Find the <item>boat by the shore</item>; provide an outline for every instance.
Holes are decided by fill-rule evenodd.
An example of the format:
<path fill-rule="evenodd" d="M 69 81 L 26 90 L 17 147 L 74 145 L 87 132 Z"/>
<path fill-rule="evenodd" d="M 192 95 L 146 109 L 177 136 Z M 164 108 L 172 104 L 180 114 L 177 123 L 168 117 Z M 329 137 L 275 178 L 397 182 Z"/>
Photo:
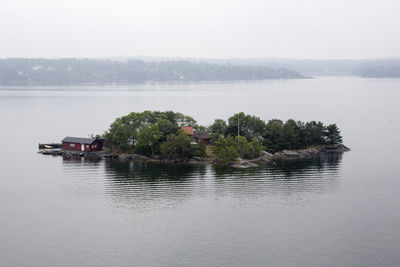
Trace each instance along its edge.
<path fill-rule="evenodd" d="M 39 150 L 46 149 L 60 149 L 62 148 L 62 144 L 60 143 L 39 143 L 38 146 Z"/>

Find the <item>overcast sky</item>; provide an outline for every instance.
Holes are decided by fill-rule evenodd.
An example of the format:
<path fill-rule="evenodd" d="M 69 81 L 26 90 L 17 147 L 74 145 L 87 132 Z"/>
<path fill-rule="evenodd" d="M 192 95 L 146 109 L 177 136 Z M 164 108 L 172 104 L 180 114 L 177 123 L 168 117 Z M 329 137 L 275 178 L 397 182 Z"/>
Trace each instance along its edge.
<path fill-rule="evenodd" d="M 221 58 L 239 57 L 244 58 L 266 57 L 301 58 L 379 58 L 400 56 L 400 0 L 222 0 L 146 0 L 140 1 L 128 0 L 0 0 L 0 57 L 96 57 L 119 56 L 157 56 Z"/>

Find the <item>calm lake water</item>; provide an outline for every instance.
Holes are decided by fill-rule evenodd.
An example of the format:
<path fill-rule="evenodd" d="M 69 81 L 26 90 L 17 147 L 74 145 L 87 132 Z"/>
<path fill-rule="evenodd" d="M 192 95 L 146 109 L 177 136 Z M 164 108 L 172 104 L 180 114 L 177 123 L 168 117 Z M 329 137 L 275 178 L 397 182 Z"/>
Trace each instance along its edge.
<path fill-rule="evenodd" d="M 0 87 L 0 225 L 0 266 L 400 266 L 400 79 L 366 79 L 354 77 L 321 77 L 307 80 L 224 83 L 168 84 L 35 87 Z M 236 170 L 206 166 L 178 166 L 110 161 L 67 160 L 60 157 L 44 156 L 36 153 L 38 142 L 57 142 L 66 136 L 83 136 L 103 132 L 116 117 L 142 110 L 173 110 L 193 116 L 202 124 L 210 124 L 214 118 L 224 118 L 241 111 L 268 119 L 320 120 L 326 123 L 337 123 L 342 130 L 344 141 L 353 150 L 341 155 L 330 155 L 313 160 L 293 162 L 247 170 Z"/>

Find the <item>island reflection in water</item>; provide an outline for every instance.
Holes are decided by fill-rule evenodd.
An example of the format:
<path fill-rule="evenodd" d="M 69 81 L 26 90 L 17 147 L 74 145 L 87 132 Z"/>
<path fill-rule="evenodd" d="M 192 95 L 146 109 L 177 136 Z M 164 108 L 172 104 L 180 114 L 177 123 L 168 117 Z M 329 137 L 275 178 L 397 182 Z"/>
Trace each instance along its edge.
<path fill-rule="evenodd" d="M 307 195 L 334 192 L 337 187 L 337 178 L 339 174 L 342 154 L 328 154 L 312 160 L 283 161 L 255 168 L 242 170 L 238 170 L 227 167 L 215 166 L 172 165 L 168 164 L 121 161 L 117 160 L 104 160 L 106 178 L 104 182 L 105 192 L 111 197 L 112 201 L 131 205 L 137 207 L 147 208 L 151 206 L 170 206 L 189 199 L 203 198 L 222 199 L 220 198 L 248 199 L 270 198 L 284 200 L 297 199 Z"/>

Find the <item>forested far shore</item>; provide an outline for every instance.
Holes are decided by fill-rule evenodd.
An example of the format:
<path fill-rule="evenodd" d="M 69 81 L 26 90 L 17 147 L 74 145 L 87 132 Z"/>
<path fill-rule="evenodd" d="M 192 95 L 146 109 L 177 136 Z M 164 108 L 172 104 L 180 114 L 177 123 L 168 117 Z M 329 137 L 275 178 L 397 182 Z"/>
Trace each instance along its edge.
<path fill-rule="evenodd" d="M 5 59 L 0 59 L 0 84 L 71 84 L 92 83 L 113 82 L 130 83 L 154 81 L 222 81 L 245 80 L 282 79 L 301 79 L 306 77 L 295 71 L 283 68 L 273 68 L 266 66 L 219 64 L 212 64 L 201 62 L 177 61 L 173 60 L 167 61 L 151 62 L 147 62 L 140 60 L 128 60 L 123 62 L 119 61 L 87 59 L 41 59 L 19 58 L 9 58 Z"/>
<path fill-rule="evenodd" d="M 342 137 L 339 129 L 336 124 L 325 125 L 321 122 L 314 121 L 308 122 L 297 121 L 290 119 L 285 122 L 278 119 L 272 119 L 267 122 L 258 117 L 242 113 L 237 113 L 225 120 L 217 119 L 209 126 L 198 125 L 194 118 L 183 114 L 170 111 L 163 112 L 155 111 L 145 111 L 140 113 L 134 112 L 116 119 L 104 134 L 104 145 L 109 153 L 133 153 L 148 156 L 181 159 L 197 157 L 204 158 L 213 158 L 222 162 L 234 161 L 237 157 L 248 159 L 256 158 L 264 151 L 274 153 L 284 150 L 309 148 L 314 146 L 342 144 Z"/>
<path fill-rule="evenodd" d="M 323 76 L 356 76 L 368 78 L 393 78 L 400 77 L 400 58 L 374 59 L 306 59 L 296 59 L 274 58 L 241 58 L 219 59 L 207 59 L 185 58 L 183 59 L 192 62 L 204 62 L 212 64 L 226 64 L 230 63 L 236 65 L 268 66 L 272 68 L 278 69 L 282 68 L 296 71 L 308 77 Z M 155 61 L 170 60 L 177 59 L 172 57 L 168 58 L 162 57 L 139 57 L 136 59 L 141 59 L 145 61 Z M 114 58 L 126 62 L 127 57 Z"/>

